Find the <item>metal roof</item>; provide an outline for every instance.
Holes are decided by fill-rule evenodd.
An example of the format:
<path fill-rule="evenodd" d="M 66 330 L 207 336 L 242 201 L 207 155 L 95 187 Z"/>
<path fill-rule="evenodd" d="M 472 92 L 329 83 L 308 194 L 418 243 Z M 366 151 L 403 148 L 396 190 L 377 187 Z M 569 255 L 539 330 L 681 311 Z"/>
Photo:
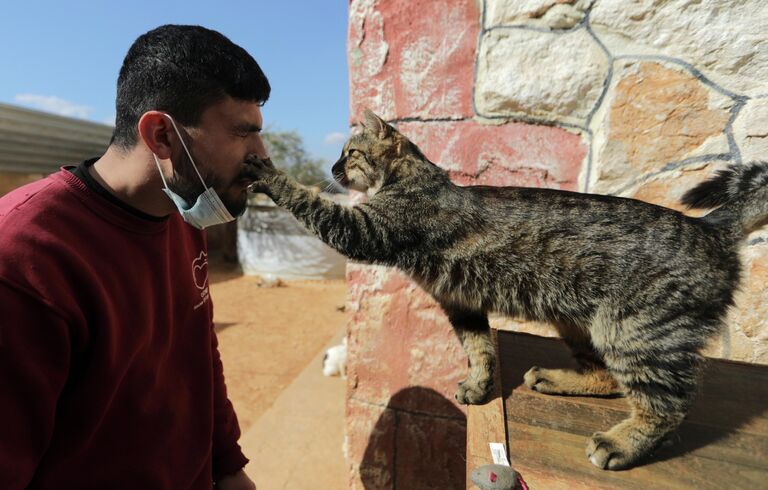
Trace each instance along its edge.
<path fill-rule="evenodd" d="M 0 103 L 0 172 L 42 173 L 47 174 L 57 171 L 62 165 L 78 163 L 85 159 L 102 155 L 108 146 L 113 130 L 112 126 L 61 116 Z"/>

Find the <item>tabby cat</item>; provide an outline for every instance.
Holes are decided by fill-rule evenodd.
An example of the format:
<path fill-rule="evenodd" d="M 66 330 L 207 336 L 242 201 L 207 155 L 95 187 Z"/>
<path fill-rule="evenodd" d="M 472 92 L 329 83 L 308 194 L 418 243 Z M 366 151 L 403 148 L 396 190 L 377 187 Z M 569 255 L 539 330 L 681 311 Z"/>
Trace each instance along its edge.
<path fill-rule="evenodd" d="M 675 211 L 636 200 L 545 189 L 454 185 L 444 170 L 429 161 L 411 141 L 370 111 L 366 111 L 362 132 L 350 138 L 332 172 L 342 186 L 369 193 L 368 202 L 351 207 L 340 206 L 305 188 L 267 163 L 253 160 L 253 191 L 266 193 L 326 243 L 353 260 L 398 267 L 432 295 L 445 311 L 471 362 L 467 378 L 459 384 L 455 398 L 462 404 L 480 404 L 491 390 L 495 358 L 487 316 L 490 312 L 551 323 L 572 350 L 580 366 L 579 370 L 530 369 L 523 378 L 529 387 L 542 393 L 580 395 L 625 395 L 632 407 L 632 416 L 607 431 L 595 433 L 587 443 L 587 456 L 596 467 L 613 470 L 632 466 L 680 424 L 691 404 L 703 358 L 699 353 L 707 340 L 720 332 L 740 279 L 738 248 L 747 232 L 765 223 L 768 216 L 768 163 L 731 167 L 685 194 L 682 202 L 696 208 L 720 207 L 703 218 L 692 218 Z"/>

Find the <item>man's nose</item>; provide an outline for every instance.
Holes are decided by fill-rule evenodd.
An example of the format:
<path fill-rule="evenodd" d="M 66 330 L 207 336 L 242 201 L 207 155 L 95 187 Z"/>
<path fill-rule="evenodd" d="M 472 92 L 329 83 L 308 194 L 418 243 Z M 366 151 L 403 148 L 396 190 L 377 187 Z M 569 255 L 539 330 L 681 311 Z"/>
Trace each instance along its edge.
<path fill-rule="evenodd" d="M 251 153 L 262 159 L 268 158 L 268 153 L 265 144 L 260 134 L 256 134 L 254 140 L 254 146 L 250 149 Z"/>

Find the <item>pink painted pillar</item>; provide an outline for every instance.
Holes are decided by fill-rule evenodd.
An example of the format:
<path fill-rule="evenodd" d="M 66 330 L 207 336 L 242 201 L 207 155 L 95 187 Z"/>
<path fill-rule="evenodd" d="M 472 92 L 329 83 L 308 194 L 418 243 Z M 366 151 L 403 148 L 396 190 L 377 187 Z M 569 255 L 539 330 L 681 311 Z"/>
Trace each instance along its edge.
<path fill-rule="evenodd" d="M 480 13 L 476 0 L 351 0 L 350 7 L 348 54 L 350 67 L 351 121 L 354 125 L 366 107 L 396 124 L 400 131 L 418 145 L 429 159 L 447 169 L 456 183 L 467 184 L 536 186 L 574 189 L 587 148 L 579 136 L 559 128 L 518 123 L 486 124 L 476 119 L 472 104 L 475 57 L 480 31 Z M 349 302 L 353 315 L 349 328 L 349 346 L 346 426 L 351 489 L 436 489 L 465 488 L 466 410 L 452 399 L 457 383 L 466 375 L 467 359 L 443 312 L 429 296 L 397 270 L 356 264 L 348 266 Z"/>

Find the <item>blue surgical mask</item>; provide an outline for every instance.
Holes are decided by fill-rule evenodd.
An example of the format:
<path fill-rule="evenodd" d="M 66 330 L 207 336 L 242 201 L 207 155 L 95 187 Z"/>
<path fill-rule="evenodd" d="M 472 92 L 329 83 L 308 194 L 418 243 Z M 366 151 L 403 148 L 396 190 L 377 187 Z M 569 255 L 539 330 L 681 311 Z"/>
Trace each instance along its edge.
<path fill-rule="evenodd" d="M 202 184 L 204 191 L 198 197 L 195 203 L 190 207 L 185 199 L 172 191 L 168 186 L 161 169 L 157 156 L 152 153 L 164 185 L 163 191 L 173 201 L 184 221 L 196 228 L 203 229 L 215 225 L 229 222 L 235 219 L 229 212 L 213 188 L 207 187 L 195 164 L 193 159 L 172 117 L 166 114 L 173 126 L 191 163 Z"/>

